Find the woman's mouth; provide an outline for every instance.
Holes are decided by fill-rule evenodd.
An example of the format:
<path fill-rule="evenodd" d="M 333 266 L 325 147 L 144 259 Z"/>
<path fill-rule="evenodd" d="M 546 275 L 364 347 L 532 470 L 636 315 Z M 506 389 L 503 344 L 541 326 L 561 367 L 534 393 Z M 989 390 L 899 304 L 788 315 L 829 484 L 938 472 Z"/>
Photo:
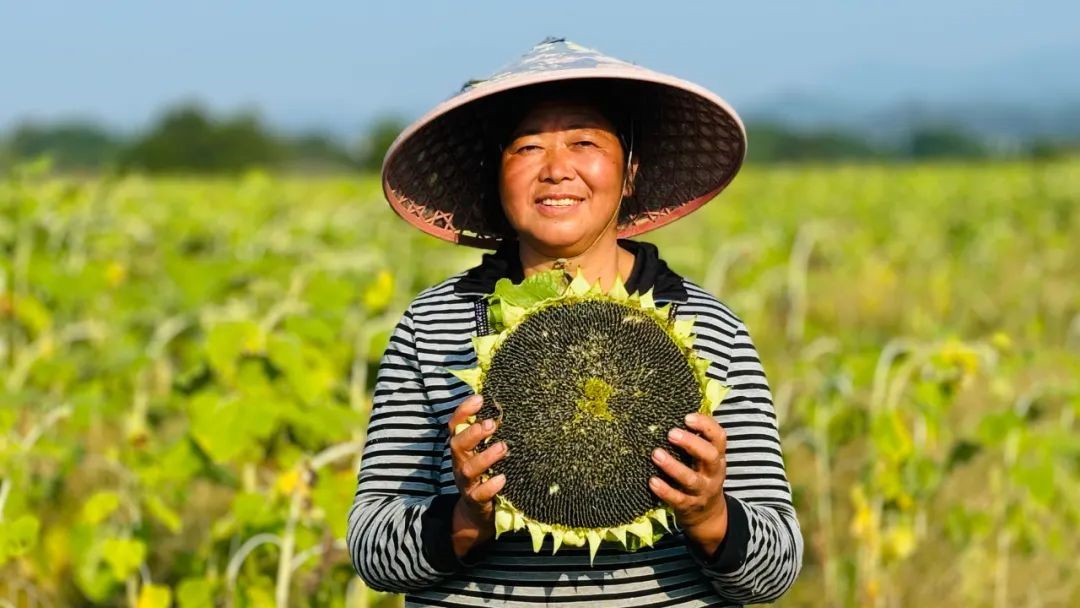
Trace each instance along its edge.
<path fill-rule="evenodd" d="M 584 198 L 570 194 L 558 193 L 543 196 L 536 199 L 535 203 L 542 208 L 554 210 L 560 209 L 564 209 L 573 207 L 579 203 L 583 202 Z"/>
<path fill-rule="evenodd" d="M 554 218 L 563 216 L 574 212 L 576 209 L 585 199 L 571 195 L 560 194 L 541 197 L 535 200 L 537 211 L 543 216 Z"/>
<path fill-rule="evenodd" d="M 548 198 L 540 199 L 539 204 L 546 206 L 557 207 L 568 207 L 580 202 L 578 199 L 566 197 L 567 198 Z"/>

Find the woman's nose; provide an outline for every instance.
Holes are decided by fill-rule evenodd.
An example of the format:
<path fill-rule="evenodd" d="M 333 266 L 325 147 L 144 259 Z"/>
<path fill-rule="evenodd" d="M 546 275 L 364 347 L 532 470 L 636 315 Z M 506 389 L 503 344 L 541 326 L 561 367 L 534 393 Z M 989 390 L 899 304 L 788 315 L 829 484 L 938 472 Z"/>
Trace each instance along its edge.
<path fill-rule="evenodd" d="M 567 180 L 573 179 L 575 172 L 567 150 L 560 146 L 555 146 L 546 151 L 542 168 L 539 176 L 542 181 L 556 183 Z"/>

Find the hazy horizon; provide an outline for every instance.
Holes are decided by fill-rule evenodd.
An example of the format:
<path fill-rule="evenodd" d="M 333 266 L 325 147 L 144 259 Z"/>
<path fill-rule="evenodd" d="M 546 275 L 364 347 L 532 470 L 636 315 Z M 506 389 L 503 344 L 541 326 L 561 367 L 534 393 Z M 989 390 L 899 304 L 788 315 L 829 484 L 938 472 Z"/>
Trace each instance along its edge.
<path fill-rule="evenodd" d="M 366 7 L 338 2 L 302 6 L 277 3 L 215 5 L 202 0 L 169 7 L 124 1 L 104 5 L 18 4 L 0 1 L 0 67 L 8 77 L 0 100 L 0 131 L 26 120 L 91 119 L 121 131 L 142 128 L 168 106 L 194 99 L 220 114 L 254 108 L 268 123 L 287 130 L 318 129 L 357 131 L 376 116 L 392 113 L 410 119 L 451 94 L 467 79 L 487 75 L 548 35 L 560 35 L 610 54 L 701 83 L 746 112 L 801 96 L 828 105 L 977 100 L 1037 105 L 1080 100 L 1080 78 L 1073 67 L 1080 50 L 1075 31 L 1080 5 L 1063 2 L 958 2 L 942 5 L 922 0 L 901 5 L 850 5 L 835 0 L 807 5 L 788 2 L 753 5 L 666 3 L 662 9 L 647 3 L 550 3 L 542 9 L 485 2 L 463 5 L 404 2 Z"/>

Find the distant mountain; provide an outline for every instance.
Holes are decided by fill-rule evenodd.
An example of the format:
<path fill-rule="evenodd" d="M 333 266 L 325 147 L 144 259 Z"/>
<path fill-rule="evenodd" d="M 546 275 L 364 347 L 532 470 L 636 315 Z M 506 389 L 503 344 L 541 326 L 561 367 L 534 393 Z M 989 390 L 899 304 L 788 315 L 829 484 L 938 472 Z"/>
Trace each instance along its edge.
<path fill-rule="evenodd" d="M 934 103 L 961 100 L 999 101 L 1024 105 L 1044 106 L 1065 100 L 1080 100 L 1080 72 L 1076 69 L 1080 60 L 1080 44 L 1069 47 L 1046 48 L 1001 58 L 988 58 L 982 64 L 962 69 L 947 66 L 954 61 L 919 65 L 907 64 L 857 63 L 828 75 L 815 84 L 816 89 L 844 99 L 882 103 L 902 99 L 917 99 Z"/>
<path fill-rule="evenodd" d="M 936 66 L 857 64 L 824 78 L 811 89 L 787 90 L 743 104 L 743 113 L 748 119 L 778 122 L 797 128 L 839 127 L 886 139 L 893 138 L 921 126 L 947 124 L 1003 143 L 1040 138 L 1077 140 L 1080 136 L 1080 71 L 1076 67 L 1080 60 L 1080 46 L 1042 50 L 988 63 L 975 69 L 958 70 Z"/>
<path fill-rule="evenodd" d="M 1039 138 L 1074 141 L 1080 138 L 1080 95 L 1071 101 L 1040 105 L 982 99 L 934 102 L 926 101 L 909 101 L 877 104 L 868 102 L 859 103 L 800 93 L 748 105 L 745 116 L 748 121 L 776 122 L 798 129 L 840 128 L 856 132 L 875 139 L 892 140 L 920 127 L 942 125 L 968 131 L 987 139 L 999 141 L 1004 145 Z"/>

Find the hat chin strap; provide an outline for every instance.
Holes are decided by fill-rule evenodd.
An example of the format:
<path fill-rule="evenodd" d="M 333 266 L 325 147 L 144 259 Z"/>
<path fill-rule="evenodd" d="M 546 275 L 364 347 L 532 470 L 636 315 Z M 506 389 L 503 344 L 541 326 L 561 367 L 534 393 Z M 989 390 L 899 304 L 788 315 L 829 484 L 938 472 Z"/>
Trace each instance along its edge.
<path fill-rule="evenodd" d="M 619 202 L 616 206 L 613 214 L 604 227 L 596 236 L 587 248 L 580 253 L 574 256 L 553 258 L 546 256 L 553 260 L 552 267 L 553 270 L 562 270 L 569 275 L 568 263 L 581 257 L 588 253 L 597 245 L 599 241 L 607 232 L 618 217 L 622 202 L 623 197 L 621 195 Z"/>

